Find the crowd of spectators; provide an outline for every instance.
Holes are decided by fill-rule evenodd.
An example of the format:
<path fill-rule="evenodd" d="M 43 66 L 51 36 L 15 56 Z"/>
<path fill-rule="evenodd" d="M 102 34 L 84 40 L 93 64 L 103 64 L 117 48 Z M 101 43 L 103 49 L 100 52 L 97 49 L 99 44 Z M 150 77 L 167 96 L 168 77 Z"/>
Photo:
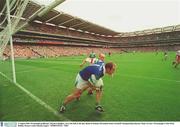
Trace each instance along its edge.
<path fill-rule="evenodd" d="M 94 52 L 97 54 L 101 53 L 108 54 L 109 52 L 114 53 L 130 52 L 137 51 L 143 52 L 156 51 L 175 51 L 180 49 L 180 46 L 169 46 L 149 47 L 140 47 L 122 48 L 108 48 L 88 47 L 75 47 L 67 46 L 49 45 L 39 45 L 15 44 L 14 47 L 14 54 L 15 58 L 38 58 L 42 57 L 44 58 L 51 57 L 70 56 L 88 55 L 89 53 L 93 51 Z M 5 57 L 9 57 L 11 53 L 10 52 L 10 46 L 8 45 L 5 50 L 3 54 Z"/>
<path fill-rule="evenodd" d="M 16 35 L 13 38 L 14 44 L 15 42 L 14 49 L 14 53 L 16 58 L 19 57 L 27 58 L 40 57 L 55 57 L 64 56 L 81 55 L 85 55 L 93 51 L 98 54 L 99 53 L 118 53 L 122 51 L 141 51 L 145 52 L 145 51 L 168 50 L 176 50 L 180 48 L 180 44 L 176 44 L 179 43 L 178 38 L 180 41 L 180 36 L 179 31 L 164 33 L 155 34 L 139 36 L 127 37 L 104 37 L 91 34 L 83 32 L 79 32 L 74 30 L 71 30 L 54 26 L 47 25 L 45 24 L 32 23 L 27 27 L 25 29 L 25 30 L 45 33 L 48 35 L 43 37 L 40 33 L 38 36 L 29 34 L 28 33 L 25 37 L 21 32 L 22 35 Z M 63 41 L 64 38 L 53 37 L 48 34 L 50 34 L 63 35 L 67 37 L 75 37 L 75 39 L 71 38 L 66 38 L 66 41 Z M 8 45 L 4 53 L 6 56 L 10 56 L 10 48 Z M 91 47 L 94 46 L 99 45 L 99 43 L 101 47 Z M 117 48 L 108 48 L 113 46 L 117 46 L 115 47 Z M 94 40 L 101 41 L 104 43 L 94 41 Z M 86 46 L 90 46 L 88 47 L 82 47 L 83 45 Z M 76 45 L 76 47 L 73 47 L 73 45 Z M 111 42 L 111 45 L 110 43 L 106 43 L 107 42 Z M 117 47 L 118 45 L 119 47 L 118 49 Z M 77 46 L 78 43 L 79 46 Z"/>
<path fill-rule="evenodd" d="M 14 53 L 14 57 L 19 58 L 17 57 L 23 58 L 38 57 L 39 57 L 39 55 L 31 50 L 28 46 L 24 45 L 16 45 L 12 46 L 15 47 L 13 49 Z M 10 56 L 11 52 L 10 51 L 10 47 L 11 46 L 7 45 L 5 50 L 4 53 L 5 54 L 7 55 L 5 56 Z"/>
<path fill-rule="evenodd" d="M 33 58 L 46 57 L 44 58 L 51 57 L 68 56 L 86 55 L 93 51 L 98 54 L 100 53 L 104 53 L 106 54 L 110 52 L 113 53 L 117 53 L 121 52 L 121 50 L 117 48 L 116 49 L 106 48 L 88 47 L 78 47 L 62 46 L 40 45 L 32 45 L 20 44 L 16 45 L 18 44 L 14 45 L 14 54 L 15 58 Z M 4 53 L 5 54 L 8 56 L 10 56 L 10 46 L 8 45 L 5 50 Z"/>

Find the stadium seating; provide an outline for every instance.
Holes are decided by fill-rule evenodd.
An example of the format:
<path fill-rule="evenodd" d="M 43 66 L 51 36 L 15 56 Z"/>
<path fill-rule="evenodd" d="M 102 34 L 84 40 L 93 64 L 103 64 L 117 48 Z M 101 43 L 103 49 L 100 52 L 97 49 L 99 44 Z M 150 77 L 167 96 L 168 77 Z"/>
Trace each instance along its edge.
<path fill-rule="evenodd" d="M 32 58 L 47 57 L 51 57 L 68 56 L 83 55 L 87 55 L 92 51 L 93 51 L 98 54 L 101 53 L 109 53 L 107 52 L 117 53 L 121 51 L 118 49 L 99 48 L 79 47 L 60 46 L 42 45 L 37 45 L 15 44 L 14 47 L 14 54 L 15 58 Z M 4 55 L 10 56 L 10 46 L 7 46 L 5 50 Z"/>
<path fill-rule="evenodd" d="M 178 31 L 169 32 L 163 33 L 159 33 L 147 35 L 140 36 L 118 37 L 105 37 L 87 33 L 77 31 L 48 25 L 44 24 L 32 23 L 27 27 L 23 31 L 19 32 L 13 36 L 14 48 L 14 53 L 16 58 L 20 57 L 21 58 L 54 57 L 62 56 L 79 55 L 85 55 L 89 54 L 92 50 L 96 53 L 106 53 L 110 52 L 114 53 L 118 53 L 122 51 L 141 51 L 145 52 L 145 51 L 168 50 L 176 50 L 180 49 L 180 32 Z M 10 53 L 9 47 L 8 45 L 4 53 L 4 56 L 9 57 Z"/>

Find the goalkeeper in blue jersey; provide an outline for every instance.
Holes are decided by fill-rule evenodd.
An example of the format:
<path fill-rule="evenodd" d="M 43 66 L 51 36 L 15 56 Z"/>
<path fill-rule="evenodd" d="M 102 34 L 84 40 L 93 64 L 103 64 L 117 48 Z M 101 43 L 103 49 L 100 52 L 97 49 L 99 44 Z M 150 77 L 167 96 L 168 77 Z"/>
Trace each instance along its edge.
<path fill-rule="evenodd" d="M 97 64 L 95 64 L 88 66 L 80 71 L 77 76 L 76 78 L 75 85 L 75 89 L 71 94 L 66 97 L 63 103 L 60 108 L 60 111 L 61 113 L 65 111 L 66 109 L 66 105 L 74 100 L 79 97 L 82 93 L 82 92 L 88 88 L 90 88 L 96 91 L 96 105 L 95 109 L 99 112 L 103 112 L 104 111 L 102 106 L 100 105 L 100 101 L 102 96 L 103 84 L 102 77 L 106 74 L 111 75 L 115 72 L 116 66 L 114 63 L 110 62 L 108 63 L 106 63 L 105 66 L 101 66 Z"/>

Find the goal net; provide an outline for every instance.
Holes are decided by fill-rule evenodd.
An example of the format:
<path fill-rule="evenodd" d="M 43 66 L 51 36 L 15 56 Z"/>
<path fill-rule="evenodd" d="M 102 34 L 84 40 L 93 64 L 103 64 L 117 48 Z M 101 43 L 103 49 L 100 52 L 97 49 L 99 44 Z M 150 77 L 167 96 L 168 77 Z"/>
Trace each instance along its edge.
<path fill-rule="evenodd" d="M 28 4 L 29 0 L 1 0 L 0 11 L 0 82 L 3 76 L 5 79 L 5 77 L 10 79 L 11 81 L 16 82 L 15 63 L 14 58 L 13 39 L 12 37 L 13 33 L 17 28 L 21 19 L 23 13 L 25 9 L 27 4 Z"/>

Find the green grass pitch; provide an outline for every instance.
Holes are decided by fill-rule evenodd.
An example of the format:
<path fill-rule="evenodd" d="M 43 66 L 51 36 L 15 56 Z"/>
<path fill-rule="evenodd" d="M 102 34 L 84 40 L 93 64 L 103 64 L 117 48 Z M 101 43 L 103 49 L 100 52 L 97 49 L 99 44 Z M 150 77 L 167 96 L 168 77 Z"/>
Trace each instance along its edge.
<path fill-rule="evenodd" d="M 167 61 L 162 61 L 163 55 L 161 51 L 157 56 L 154 52 L 148 53 L 132 53 L 114 54 L 110 57 L 106 55 L 106 62 L 111 61 L 115 62 L 117 65 L 117 70 L 113 77 L 104 76 L 104 90 L 101 104 L 104 108 L 105 112 L 101 114 L 96 113 L 94 109 L 95 105 L 95 95 L 91 96 L 88 96 L 86 90 L 83 94 L 80 101 L 74 101 L 67 106 L 67 110 L 64 114 L 60 114 L 59 117 L 37 102 L 26 93 L 0 74 L 0 120 L 3 121 L 48 121 L 62 121 L 66 120 L 77 121 L 180 121 L 180 66 L 176 69 L 172 67 L 172 62 L 175 57 L 175 53 L 173 52 L 168 53 L 168 57 Z M 55 110 L 57 111 L 64 98 L 74 89 L 74 81 L 77 74 L 81 69 L 79 65 L 86 56 L 72 56 L 74 57 L 69 57 L 23 60 L 16 60 L 17 82 L 23 87 Z M 1 72 L 9 73 L 5 62 L 0 62 Z"/>

